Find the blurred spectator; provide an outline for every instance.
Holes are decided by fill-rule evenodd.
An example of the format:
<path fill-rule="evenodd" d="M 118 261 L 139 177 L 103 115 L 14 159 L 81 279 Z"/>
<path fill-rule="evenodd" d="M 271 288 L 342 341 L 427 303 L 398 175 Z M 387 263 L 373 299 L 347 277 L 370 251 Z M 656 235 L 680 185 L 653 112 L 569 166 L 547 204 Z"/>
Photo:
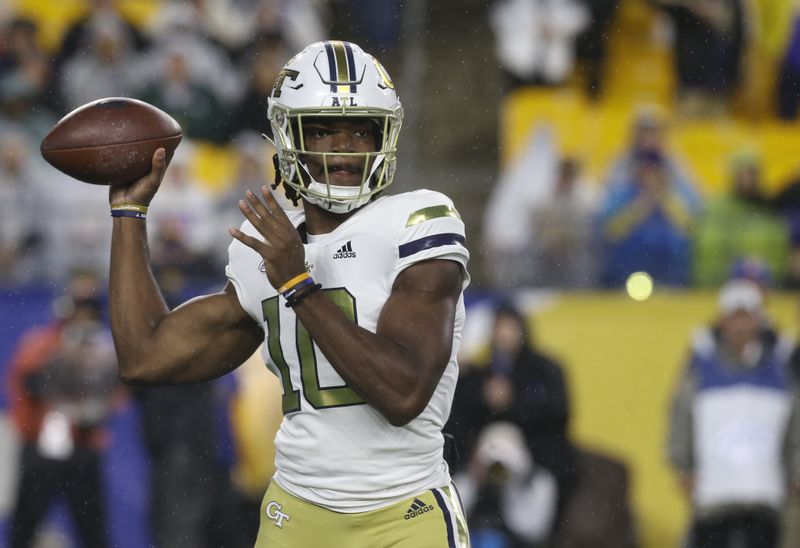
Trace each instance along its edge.
<path fill-rule="evenodd" d="M 261 136 L 260 132 L 246 131 L 239 134 L 232 142 L 236 149 L 238 161 L 235 173 L 230 184 L 216 200 L 216 216 L 220 221 L 220 226 L 227 227 L 239 226 L 243 220 L 237 204 L 247 190 L 258 192 L 262 186 L 273 184 L 276 174 L 273 163 L 274 148 Z M 273 195 L 278 202 L 287 211 L 297 208 L 286 198 L 281 186 L 277 190 L 273 190 Z M 219 235 L 221 245 L 227 248 L 230 242 L 229 234 L 224 230 Z"/>
<path fill-rule="evenodd" d="M 790 31 L 788 41 L 779 71 L 777 90 L 777 106 L 778 116 L 784 120 L 792 120 L 796 118 L 800 101 L 800 6 L 795 2 L 791 9 Z"/>
<path fill-rule="evenodd" d="M 94 100 L 106 97 L 128 96 L 132 94 L 137 76 L 135 69 L 135 52 L 128 40 L 124 24 L 121 20 L 113 18 L 99 18 L 86 28 L 83 39 L 87 41 L 80 54 L 72 56 L 65 61 L 60 72 L 60 89 L 66 110 L 70 110 Z"/>
<path fill-rule="evenodd" d="M 556 508 L 557 488 L 552 474 L 545 469 L 539 467 L 532 459 L 523 435 L 518 426 L 507 422 L 493 422 L 481 430 L 477 443 L 465 470 L 454 476 L 469 524 L 471 546 L 475 548 L 524 548 L 534 546 L 544 546 L 551 532 Z"/>
<path fill-rule="evenodd" d="M 607 55 L 607 47 L 610 41 L 609 36 L 609 29 L 618 4 L 620 0 L 583 0 L 590 14 L 588 27 L 578 36 L 576 47 L 576 55 L 581 64 L 585 80 L 584 84 L 588 97 L 593 100 L 597 100 L 602 95 Z"/>
<path fill-rule="evenodd" d="M 773 277 L 767 264 L 757 257 L 744 257 L 735 261 L 730 270 L 728 280 L 743 279 L 753 282 L 759 288 L 765 305 L 768 301 L 769 295 L 773 285 Z"/>
<path fill-rule="evenodd" d="M 730 97 L 735 91 L 741 77 L 743 57 L 749 30 L 744 0 L 651 0 L 670 17 L 674 28 L 674 60 L 677 79 L 679 108 L 686 116 L 697 117 L 719 115 L 726 111 Z"/>
<path fill-rule="evenodd" d="M 227 416 L 227 395 L 224 378 L 217 381 L 190 385 L 143 387 L 135 389 L 133 393 L 139 406 L 140 423 L 144 444 L 150 458 L 150 514 L 155 548 L 236 548 L 254 543 L 257 531 L 253 530 L 253 518 L 258 512 L 258 507 L 249 515 L 250 506 L 243 502 L 233 489 L 228 469 L 232 448 L 226 446 Z M 185 300 L 187 275 L 178 267 L 171 267 L 156 272 L 168 305 L 173 308 Z"/>
<path fill-rule="evenodd" d="M 532 219 L 534 260 L 531 265 L 533 285 L 548 287 L 592 287 L 596 284 L 597 260 L 593 239 L 592 224 L 598 197 L 588 182 L 581 177 L 579 163 L 572 157 L 563 157 L 559 163 L 556 178 L 550 189 L 532 209 L 531 214 Z"/>
<path fill-rule="evenodd" d="M 62 82 L 63 71 L 68 61 L 72 59 L 79 59 L 91 51 L 97 41 L 97 35 L 98 31 L 102 33 L 110 29 L 115 29 L 117 44 L 123 44 L 141 53 L 149 46 L 148 41 L 138 28 L 125 19 L 118 6 L 120 0 L 91 0 L 85 14 L 71 25 L 66 31 L 60 47 L 53 60 L 54 84 Z M 57 85 L 48 91 L 48 102 L 57 112 L 64 113 L 68 109 L 63 103 L 61 91 Z"/>
<path fill-rule="evenodd" d="M 697 332 L 691 344 L 689 360 L 674 396 L 668 448 L 669 457 L 693 505 L 693 521 L 690 535 L 692 546 L 713 548 L 737 545 L 743 548 L 772 548 L 779 545 L 781 513 L 789 484 L 798 485 L 800 481 L 800 429 L 797 425 L 799 400 L 787 366 L 792 346 L 787 340 L 762 329 L 763 303 L 759 287 L 747 280 L 732 280 L 719 293 L 719 317 L 712 325 Z"/>
<path fill-rule="evenodd" d="M 107 275 L 109 266 L 108 251 L 110 244 L 108 193 L 106 188 L 79 182 L 49 167 L 43 167 L 50 192 L 37 196 L 38 200 L 47 201 L 52 198 L 58 207 L 58 215 L 42 215 L 42 220 L 46 225 L 46 275 L 49 280 L 61 283 L 69 278 L 71 272 L 83 268 L 88 268 L 103 278 Z"/>
<path fill-rule="evenodd" d="M 205 28 L 197 21 L 203 18 L 194 4 L 183 2 L 171 2 L 165 4 L 148 30 L 153 38 L 153 45 L 146 56 L 155 62 L 141 64 L 142 87 L 148 95 L 156 95 L 167 105 L 176 109 L 172 114 L 182 121 L 180 117 L 192 120 L 196 118 L 205 119 L 212 127 L 212 135 L 218 140 L 225 137 L 223 122 L 227 123 L 227 114 L 220 120 L 214 120 L 208 111 L 213 107 L 229 107 L 241 96 L 245 82 L 233 65 L 231 58 L 227 51 L 210 40 Z M 196 114 L 188 110 L 193 106 L 203 110 Z M 194 133 L 202 131 L 202 126 L 192 127 Z M 161 90 L 166 84 L 168 92 Z M 191 98 L 198 103 L 193 104 Z"/>
<path fill-rule="evenodd" d="M 194 30 L 205 39 L 229 53 L 237 51 L 250 36 L 250 21 L 252 14 L 247 10 L 242 9 L 236 0 L 190 0 L 182 2 L 168 2 L 162 8 L 159 17 L 168 20 L 173 17 L 176 11 L 182 11 L 181 15 Z"/>
<path fill-rule="evenodd" d="M 208 141 L 222 143 L 228 136 L 227 115 L 219 96 L 213 86 L 214 79 L 224 76 L 214 72 L 202 79 L 194 77 L 191 72 L 189 53 L 176 44 L 167 49 L 158 51 L 160 62 L 158 77 L 137 91 L 137 97 L 171 114 L 181 126 L 186 137 L 191 139 Z"/>
<path fill-rule="evenodd" d="M 461 455 L 472 455 L 479 432 L 488 424 L 495 421 L 508 421 L 520 427 L 534 463 L 549 471 L 555 478 L 558 490 L 556 519 L 557 523 L 576 483 L 575 451 L 567 433 L 570 410 L 566 384 L 562 368 L 557 362 L 536 350 L 529 341 L 528 324 L 519 311 L 507 304 L 501 304 L 496 311 L 490 344 L 490 359 L 488 367 L 472 366 L 465 367 L 455 394 L 451 415 L 446 430 L 454 435 Z"/>
<path fill-rule="evenodd" d="M 236 490 L 240 495 L 239 516 L 246 516 L 250 513 L 251 518 L 247 518 L 238 526 L 240 535 L 244 535 L 251 545 L 258 532 L 260 506 L 267 488 L 275 471 L 275 448 L 271 434 L 276 433 L 283 416 L 281 408 L 273 404 L 280 399 L 282 392 L 280 381 L 276 377 L 263 374 L 264 361 L 259 351 L 257 352 L 232 374 L 236 377 L 236 391 L 230 406 L 231 427 L 236 446 L 236 460 L 231 471 L 231 478 Z M 244 546 L 246 542 L 240 542 L 237 546 Z"/>
<path fill-rule="evenodd" d="M 665 159 L 660 153 L 653 151 L 640 152 L 635 159 L 635 172 L 627 184 L 609 186 L 598 219 L 604 254 L 601 270 L 601 279 L 605 286 L 614 287 L 623 285 L 630 274 L 641 270 L 649 273 L 656 282 L 676 286 L 688 285 L 690 279 L 691 257 L 690 230 L 695 218 L 699 213 L 699 205 L 672 184 Z"/>
<path fill-rule="evenodd" d="M 177 268 L 185 275 L 198 281 L 206 279 L 220 267 L 227 248 L 216 245 L 220 240 L 219 233 L 226 233 L 227 226 L 222 225 L 222 221 L 215 216 L 215 201 L 211 193 L 193 177 L 192 169 L 195 149 L 190 142 L 184 142 L 176 151 L 163 181 L 158 200 L 153 201 L 148 213 L 148 223 L 151 236 L 151 260 L 155 269 Z"/>
<path fill-rule="evenodd" d="M 789 484 L 789 492 L 785 510 L 783 523 L 781 548 L 793 548 L 800 545 L 800 485 L 796 484 Z M 800 344 L 795 340 L 795 345 L 790 358 L 790 367 L 792 378 L 796 386 L 800 386 L 800 352 Z M 795 314 L 800 313 L 800 302 L 795 301 Z M 795 316 L 796 321 L 799 318 Z"/>
<path fill-rule="evenodd" d="M 483 234 L 487 258 L 487 264 L 491 265 L 490 279 L 493 287 L 499 289 L 510 287 L 532 285 L 533 243 L 533 223 L 531 211 L 557 176 L 557 161 L 558 155 L 552 129 L 548 126 L 541 126 L 531 130 L 528 141 L 520 153 L 500 174 L 499 179 L 491 190 L 491 194 L 483 215 Z"/>
<path fill-rule="evenodd" d="M 299 51 L 309 44 L 329 38 L 329 20 L 330 16 L 328 4 L 336 4 L 341 0 L 233 0 L 234 4 L 249 15 L 248 20 L 247 34 L 257 41 L 264 36 L 277 36 L 286 44 L 288 51 Z"/>
<path fill-rule="evenodd" d="M 22 440 L 22 446 L 17 500 L 10 532 L 10 548 L 26 548 L 31 546 L 36 530 L 57 496 L 65 496 L 83 543 L 88 547 L 108 546 L 105 496 L 101 471 L 101 461 L 108 442 L 107 420 L 113 411 L 119 391 L 114 350 L 110 334 L 101 322 L 102 305 L 98 293 L 98 279 L 89 275 L 79 275 L 72 280 L 65 294 L 54 302 L 55 321 L 51 325 L 36 327 L 24 334 L 8 365 L 8 385 L 11 413 Z"/>
<path fill-rule="evenodd" d="M 396 48 L 401 37 L 404 5 L 394 0 L 336 0 L 329 2 L 332 13 L 334 35 L 345 32 L 354 36 L 353 41 L 363 45 L 373 51 L 380 51 L 385 65 L 390 66 L 396 64 L 391 62 L 391 55 Z"/>
<path fill-rule="evenodd" d="M 635 109 L 631 123 L 630 140 L 625 150 L 612 164 L 605 182 L 605 198 L 600 217 L 601 228 L 600 235 L 605 247 L 601 278 L 604 284 L 614 286 L 623 284 L 628 275 L 639 270 L 645 270 L 658 281 L 672 285 L 686 285 L 690 277 L 691 253 L 688 240 L 688 231 L 693 221 L 701 212 L 702 202 L 694 184 L 683 166 L 670 150 L 668 139 L 669 135 L 666 114 L 658 105 L 642 104 Z"/>
<path fill-rule="evenodd" d="M 483 229 L 493 285 L 497 288 L 540 285 L 564 287 L 585 287 L 594 285 L 596 277 L 596 255 L 592 245 L 592 221 L 597 199 L 590 183 L 582 177 L 577 159 L 561 156 L 556 149 L 552 132 L 549 127 L 539 127 L 532 132 L 528 145 L 514 162 L 501 175 L 484 210 Z"/>
<path fill-rule="evenodd" d="M 241 132 L 250 130 L 262 133 L 269 131 L 269 126 L 266 115 L 267 111 L 267 98 L 271 94 L 273 85 L 286 57 L 283 44 L 279 38 L 273 35 L 261 37 L 257 43 L 253 44 L 253 51 L 243 60 L 248 72 L 248 83 L 243 96 L 234 107 L 230 122 L 230 135 L 233 139 Z"/>
<path fill-rule="evenodd" d="M 506 74 L 512 87 L 523 85 L 557 85 L 565 83 L 572 74 L 575 61 L 575 41 L 578 34 L 589 22 L 589 14 L 583 4 L 576 0 L 500 0 L 491 6 L 490 25 L 494 32 L 496 53 L 501 66 Z"/>
<path fill-rule="evenodd" d="M 630 142 L 620 157 L 615 160 L 610 170 L 605 183 L 609 190 L 628 185 L 635 176 L 639 159 L 643 154 L 656 153 L 660 155 L 664 164 L 663 168 L 669 181 L 669 186 L 677 191 L 687 203 L 691 204 L 691 210 L 700 210 L 701 202 L 695 184 L 690 178 L 686 169 L 670 150 L 668 139 L 668 129 L 667 115 L 659 106 L 651 104 L 642 104 L 637 107 L 634 113 L 631 128 Z"/>
<path fill-rule="evenodd" d="M 42 211 L 47 209 L 44 205 L 48 191 L 41 172 L 31 158 L 27 143 L 19 133 L 7 133 L 0 133 L 0 285 L 19 284 L 44 281 L 47 271 L 44 265 L 46 249 L 45 242 L 46 235 Z"/>
<path fill-rule="evenodd" d="M 798 173 L 770 200 L 774 211 L 785 219 L 788 227 L 790 249 L 786 274 L 783 283 L 788 288 L 800 288 L 800 173 Z"/>
<path fill-rule="evenodd" d="M 782 283 L 786 275 L 790 249 L 789 230 L 785 221 L 773 212 L 762 187 L 760 159 L 751 152 L 741 151 L 732 158 L 730 172 L 730 188 L 725 194 L 709 202 L 707 210 L 697 227 L 694 237 L 694 277 L 697 284 L 703 286 L 718 286 L 725 280 L 732 265 L 738 259 L 748 257 L 757 258 L 765 262 L 777 282 Z"/>
<path fill-rule="evenodd" d="M 44 94 L 50 82 L 51 73 L 48 59 L 37 43 L 37 26 L 34 21 L 23 18 L 16 18 L 3 25 L 2 42 L 0 49 L 0 113 L 3 118 L 0 125 L 6 128 L 15 124 L 29 135 L 30 140 L 38 146 L 39 141 L 46 134 L 54 120 L 53 116 L 43 105 Z"/>
<path fill-rule="evenodd" d="M 738 280 L 743 280 L 754 284 L 761 294 L 762 310 L 766 310 L 771 295 L 773 291 L 773 278 L 768 266 L 765 262 L 756 257 L 744 257 L 735 261 L 730 270 L 727 282 Z M 761 312 L 759 320 L 759 327 L 760 337 L 765 340 L 776 341 L 780 335 L 774 323 L 773 318 L 765 312 Z"/>
<path fill-rule="evenodd" d="M 24 18 L 16 18 L 4 24 L 2 47 L 0 51 L 0 100 L 4 106 L 9 103 L 16 100 L 23 100 L 29 107 L 38 104 L 46 87 L 50 73 L 46 58 L 37 43 L 37 24 L 32 20 Z"/>

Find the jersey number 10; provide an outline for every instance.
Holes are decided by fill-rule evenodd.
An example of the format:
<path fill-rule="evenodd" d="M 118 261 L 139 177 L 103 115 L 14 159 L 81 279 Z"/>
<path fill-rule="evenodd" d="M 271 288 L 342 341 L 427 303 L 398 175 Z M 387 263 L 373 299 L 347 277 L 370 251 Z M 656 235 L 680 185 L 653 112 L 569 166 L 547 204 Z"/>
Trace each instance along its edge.
<path fill-rule="evenodd" d="M 320 387 L 316 354 L 311 336 L 298 319 L 295 323 L 297 357 L 300 365 L 300 377 L 304 399 L 316 409 L 323 409 L 362 404 L 366 403 L 349 386 Z M 279 297 L 275 296 L 261 302 L 264 320 L 267 324 L 268 336 L 267 342 L 270 358 L 279 371 L 283 389 L 282 406 L 284 414 L 300 410 L 300 391 L 293 388 L 290 372 L 280 340 Z M 349 319 L 356 322 L 355 298 L 344 288 L 333 288 L 323 290 Z"/>

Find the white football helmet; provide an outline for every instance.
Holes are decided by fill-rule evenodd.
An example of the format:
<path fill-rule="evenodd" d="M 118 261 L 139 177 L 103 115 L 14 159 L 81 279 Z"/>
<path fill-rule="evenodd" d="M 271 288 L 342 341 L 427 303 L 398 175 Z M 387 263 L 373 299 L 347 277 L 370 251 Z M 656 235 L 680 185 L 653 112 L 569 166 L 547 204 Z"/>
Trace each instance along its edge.
<path fill-rule="evenodd" d="M 284 184 L 293 188 L 308 201 L 334 213 L 346 213 L 366 204 L 373 195 L 392 184 L 396 169 L 396 149 L 402 118 L 402 108 L 391 79 L 379 61 L 355 44 L 339 41 L 326 41 L 312 44 L 290 60 L 279 73 L 271 95 L 268 99 L 268 115 L 278 159 L 278 168 Z M 303 135 L 303 119 L 329 117 L 367 117 L 375 122 L 378 139 L 378 150 L 370 153 L 354 152 L 315 152 L 306 150 Z M 348 156 L 363 159 L 364 165 L 362 180 L 360 186 L 344 186 L 330 184 L 327 159 L 332 156 Z M 305 159 L 312 154 L 321 158 L 325 175 L 325 181 L 317 181 L 310 175 Z"/>

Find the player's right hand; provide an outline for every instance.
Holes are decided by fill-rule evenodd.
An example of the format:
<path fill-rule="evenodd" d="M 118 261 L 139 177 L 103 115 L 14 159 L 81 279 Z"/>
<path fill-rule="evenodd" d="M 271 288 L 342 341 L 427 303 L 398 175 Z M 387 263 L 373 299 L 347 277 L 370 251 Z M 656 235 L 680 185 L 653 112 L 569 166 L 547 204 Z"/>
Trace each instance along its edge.
<path fill-rule="evenodd" d="M 128 185 L 114 185 L 109 188 L 109 202 L 111 206 L 122 204 L 135 204 L 144 206 L 148 206 L 160 186 L 167 168 L 166 157 L 166 153 L 164 148 L 158 148 L 153 155 L 151 169 L 149 173 L 139 179 Z"/>
<path fill-rule="evenodd" d="M 264 261 L 266 275 L 271 285 L 277 289 L 285 283 L 305 271 L 305 251 L 299 233 L 267 187 L 262 185 L 261 191 L 263 202 L 251 191 L 247 191 L 245 198 L 239 202 L 240 211 L 259 233 L 263 239 L 254 238 L 233 227 L 228 230 L 231 236 L 261 255 Z"/>

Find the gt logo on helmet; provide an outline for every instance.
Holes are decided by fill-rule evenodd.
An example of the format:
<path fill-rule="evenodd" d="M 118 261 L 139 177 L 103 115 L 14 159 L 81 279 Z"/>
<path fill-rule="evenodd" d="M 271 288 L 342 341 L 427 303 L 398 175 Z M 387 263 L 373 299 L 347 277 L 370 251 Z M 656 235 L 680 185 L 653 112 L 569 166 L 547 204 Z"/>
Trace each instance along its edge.
<path fill-rule="evenodd" d="M 285 79 L 288 77 L 290 81 L 295 81 L 298 75 L 299 75 L 299 71 L 287 68 L 282 68 L 279 72 L 276 78 L 273 88 L 272 97 L 281 97 L 281 89 L 283 85 Z"/>

